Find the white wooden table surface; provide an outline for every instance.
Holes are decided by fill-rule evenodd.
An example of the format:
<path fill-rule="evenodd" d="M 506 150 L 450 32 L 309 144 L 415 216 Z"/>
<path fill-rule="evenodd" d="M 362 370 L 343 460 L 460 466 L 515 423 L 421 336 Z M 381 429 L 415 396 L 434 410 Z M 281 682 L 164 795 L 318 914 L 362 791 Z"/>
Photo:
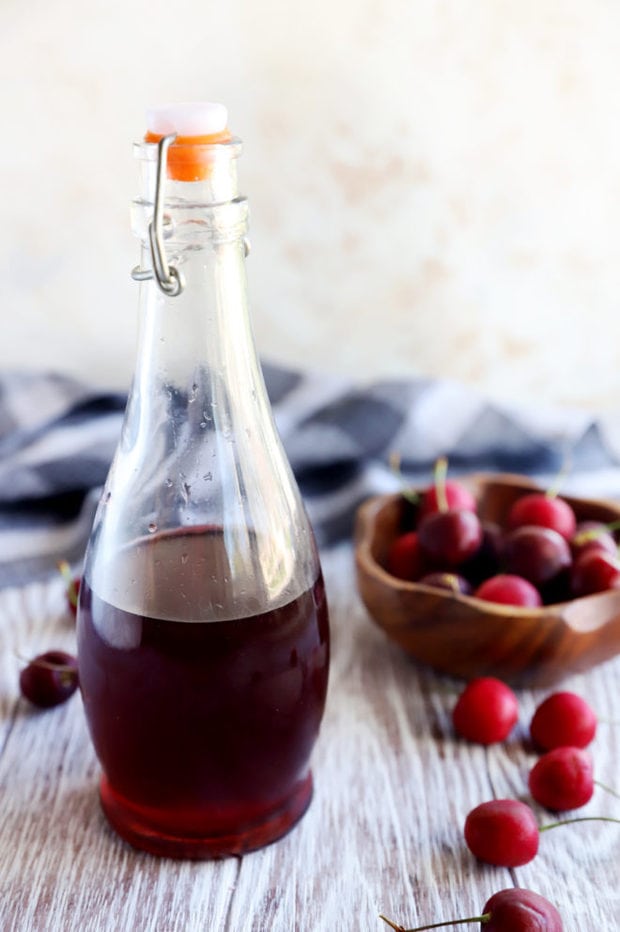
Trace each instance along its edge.
<path fill-rule="evenodd" d="M 450 713 L 460 684 L 414 665 L 372 624 L 356 594 L 351 548 L 344 545 L 322 557 L 331 609 L 333 655 L 327 710 L 314 758 L 315 796 L 306 817 L 286 838 L 262 851 L 218 862 L 179 862 L 157 859 L 132 850 L 112 833 L 99 810 L 97 794 L 98 766 L 89 742 L 79 696 L 54 709 L 39 713 L 18 696 L 19 655 L 31 656 L 51 648 L 75 649 L 74 623 L 65 611 L 62 580 L 0 592 L 0 932 L 58 930 L 155 932 L 225 930 L 232 932 L 322 932 L 384 929 L 380 911 L 406 925 L 478 913 L 491 893 L 514 884 L 531 888 L 553 900 L 561 911 L 567 932 L 620 931 L 620 825 L 583 823 L 544 834 L 536 861 L 515 871 L 481 865 L 466 850 L 461 836 L 465 815 L 475 805 L 494 796 L 527 796 L 526 775 L 535 758 L 526 743 L 526 726 L 542 693 L 520 692 L 523 719 L 507 744 L 486 749 L 464 743 L 452 736 Z M 620 658 L 562 684 L 586 696 L 602 716 L 620 720 Z M 620 790 L 620 727 L 602 724 L 592 747 L 597 779 Z M 620 816 L 620 801 L 599 789 L 582 813 Z M 538 809 L 542 822 L 551 818 Z"/>

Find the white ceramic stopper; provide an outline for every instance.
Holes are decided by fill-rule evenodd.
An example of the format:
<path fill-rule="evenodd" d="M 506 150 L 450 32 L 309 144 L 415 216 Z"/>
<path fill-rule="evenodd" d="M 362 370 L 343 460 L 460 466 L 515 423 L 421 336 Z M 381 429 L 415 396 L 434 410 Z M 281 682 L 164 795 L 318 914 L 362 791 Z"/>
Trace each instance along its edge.
<path fill-rule="evenodd" d="M 181 136 L 196 136 L 216 134 L 226 129 L 227 125 L 228 115 L 226 107 L 220 103 L 210 102 L 199 102 L 193 103 L 187 102 L 149 107 L 146 112 L 147 131 L 157 135 L 165 135 L 176 133 Z"/>

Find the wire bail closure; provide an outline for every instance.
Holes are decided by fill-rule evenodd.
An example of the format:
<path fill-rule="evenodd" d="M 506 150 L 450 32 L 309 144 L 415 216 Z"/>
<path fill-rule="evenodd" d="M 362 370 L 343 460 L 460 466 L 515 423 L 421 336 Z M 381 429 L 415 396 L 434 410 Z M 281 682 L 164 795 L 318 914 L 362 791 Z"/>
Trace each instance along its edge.
<path fill-rule="evenodd" d="M 148 230 L 152 264 L 152 269 L 143 269 L 137 266 L 131 271 L 132 279 L 139 281 L 150 280 L 154 278 L 159 288 L 166 296 L 173 297 L 178 296 L 185 287 L 185 282 L 182 274 L 176 267 L 169 264 L 166 256 L 164 244 L 164 182 L 167 163 L 168 150 L 178 134 L 174 133 L 162 137 L 158 143 L 158 149 L 153 218 L 149 223 Z"/>

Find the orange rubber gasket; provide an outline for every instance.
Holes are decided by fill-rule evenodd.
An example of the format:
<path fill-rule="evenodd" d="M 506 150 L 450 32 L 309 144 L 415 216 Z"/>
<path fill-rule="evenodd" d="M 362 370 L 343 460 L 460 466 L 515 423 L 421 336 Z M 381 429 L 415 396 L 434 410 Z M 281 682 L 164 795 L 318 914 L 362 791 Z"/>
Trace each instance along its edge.
<path fill-rule="evenodd" d="M 167 175 L 171 180 L 186 181 L 199 181 L 204 180 L 210 176 L 212 170 L 213 162 L 203 147 L 227 142 L 233 139 L 229 129 L 214 134 L 195 136 L 177 136 L 168 150 L 167 167 Z M 143 139 L 148 143 L 158 143 L 163 135 L 148 131 Z"/>

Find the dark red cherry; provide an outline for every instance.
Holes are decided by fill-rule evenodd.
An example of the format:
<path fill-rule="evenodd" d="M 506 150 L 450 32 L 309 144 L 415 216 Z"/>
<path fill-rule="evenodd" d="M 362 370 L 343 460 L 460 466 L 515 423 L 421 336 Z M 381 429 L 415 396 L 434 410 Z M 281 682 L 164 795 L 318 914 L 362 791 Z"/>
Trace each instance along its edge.
<path fill-rule="evenodd" d="M 432 561 L 439 565 L 451 568 L 459 565 L 476 553 L 482 541 L 482 527 L 475 512 L 464 510 L 449 510 L 436 512 L 428 515 L 421 520 L 418 527 L 418 532 L 422 549 Z"/>
<path fill-rule="evenodd" d="M 525 526 L 516 529 L 508 534 L 505 541 L 504 559 L 507 573 L 522 576 L 538 588 L 550 582 L 571 565 L 571 555 L 567 541 L 557 532 L 551 529 L 537 526 Z"/>
<path fill-rule="evenodd" d="M 418 534 L 414 531 L 403 533 L 394 540 L 390 548 L 387 559 L 387 568 L 390 573 L 398 578 L 408 581 L 416 580 L 424 570 L 424 558 L 422 553 Z"/>
<path fill-rule="evenodd" d="M 42 708 L 49 708 L 66 701 L 76 690 L 78 686 L 78 668 L 76 658 L 62 651 L 49 651 L 32 659 L 21 672 L 19 681 L 22 694 L 33 704 Z"/>

